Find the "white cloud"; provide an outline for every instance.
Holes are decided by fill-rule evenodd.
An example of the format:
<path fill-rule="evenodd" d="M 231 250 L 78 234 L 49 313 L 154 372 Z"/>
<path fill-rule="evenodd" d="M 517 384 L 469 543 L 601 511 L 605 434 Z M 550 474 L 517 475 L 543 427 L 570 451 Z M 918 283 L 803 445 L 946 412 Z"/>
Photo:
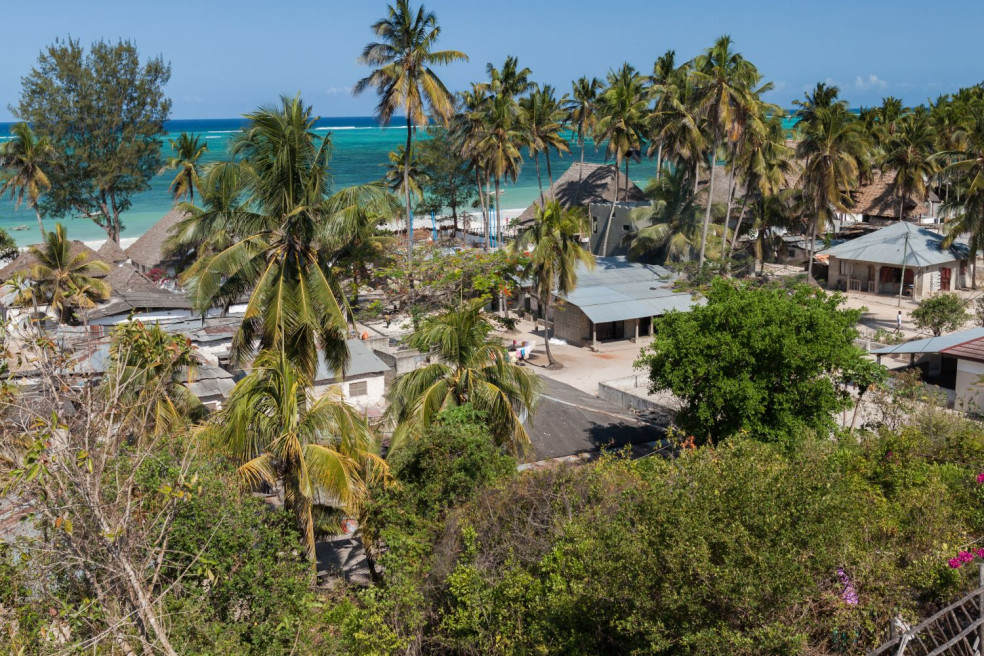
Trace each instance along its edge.
<path fill-rule="evenodd" d="M 332 96 L 341 95 L 348 95 L 352 93 L 352 87 L 336 87 L 332 86 L 325 90 L 326 95 Z"/>
<path fill-rule="evenodd" d="M 867 77 L 857 76 L 854 82 L 854 87 L 859 90 L 882 89 L 887 88 L 888 83 L 877 76 L 878 75 L 870 74 Z"/>

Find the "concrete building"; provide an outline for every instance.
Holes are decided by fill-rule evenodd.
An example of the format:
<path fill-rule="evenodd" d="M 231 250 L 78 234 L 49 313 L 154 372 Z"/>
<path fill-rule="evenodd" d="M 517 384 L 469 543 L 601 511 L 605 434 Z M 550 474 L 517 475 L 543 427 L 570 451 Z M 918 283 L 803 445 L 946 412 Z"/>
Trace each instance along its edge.
<path fill-rule="evenodd" d="M 908 222 L 897 222 L 886 227 L 822 251 L 817 254 L 829 258 L 828 288 L 846 291 L 860 291 L 879 294 L 898 295 L 904 284 L 903 294 L 918 300 L 938 291 L 951 291 L 968 285 L 970 276 L 968 266 L 969 250 L 966 244 L 957 242 L 948 248 L 942 246 L 943 236 Z"/>
<path fill-rule="evenodd" d="M 581 265 L 576 289 L 565 297 L 559 297 L 552 310 L 553 335 L 574 345 L 598 348 L 602 342 L 617 340 L 635 340 L 641 337 L 651 335 L 653 318 L 674 310 L 687 311 L 695 301 L 690 294 L 673 291 L 674 279 L 670 271 L 660 266 L 629 262 L 625 257 L 598 257 L 593 271 Z"/>
<path fill-rule="evenodd" d="M 390 367 L 372 352 L 364 341 L 357 339 L 348 339 L 346 343 L 348 347 L 350 357 L 348 366 L 343 376 L 328 368 L 323 358 L 319 358 L 318 368 L 313 383 L 313 395 L 319 398 L 333 389 L 341 391 L 344 399 L 353 405 L 363 409 L 371 407 L 382 408 L 385 403 L 386 377 Z"/>
<path fill-rule="evenodd" d="M 613 215 L 611 203 L 599 203 L 591 204 L 589 208 L 590 228 L 589 237 L 589 250 L 601 257 L 608 257 L 628 254 L 629 240 L 638 233 L 637 224 L 648 216 L 646 209 L 652 205 L 648 202 L 630 202 L 622 201 L 615 205 Z M 610 230 L 606 242 L 605 227 L 608 223 L 610 215 L 612 219 Z"/>

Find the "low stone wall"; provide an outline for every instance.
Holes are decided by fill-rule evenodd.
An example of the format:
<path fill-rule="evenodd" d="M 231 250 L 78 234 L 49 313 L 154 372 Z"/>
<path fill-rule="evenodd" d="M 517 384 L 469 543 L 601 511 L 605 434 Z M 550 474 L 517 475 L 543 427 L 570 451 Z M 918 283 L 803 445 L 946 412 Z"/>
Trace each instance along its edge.
<path fill-rule="evenodd" d="M 643 394 L 648 388 L 648 377 L 643 373 L 598 383 L 598 396 L 623 408 L 639 412 L 649 411 L 658 412 L 664 412 L 668 409 L 662 404 L 640 395 L 641 390 Z"/>

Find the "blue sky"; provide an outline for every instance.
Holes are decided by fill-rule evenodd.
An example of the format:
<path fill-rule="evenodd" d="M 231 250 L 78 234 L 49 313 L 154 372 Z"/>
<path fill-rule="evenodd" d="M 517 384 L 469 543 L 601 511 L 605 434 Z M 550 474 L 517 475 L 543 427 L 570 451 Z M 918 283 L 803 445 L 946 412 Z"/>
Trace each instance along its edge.
<path fill-rule="evenodd" d="M 979 47 L 984 21 L 984 1 L 954 0 L 932 3 L 903 0 L 744 1 L 586 0 L 430 0 L 425 6 L 436 12 L 443 29 L 441 46 L 466 51 L 472 61 L 442 69 L 441 76 L 454 91 L 484 77 L 485 62 L 499 63 L 510 53 L 532 69 L 536 80 L 565 89 L 579 75 L 601 76 L 625 60 L 648 73 L 655 58 L 669 48 L 676 50 L 679 61 L 691 58 L 726 32 L 776 87 L 769 100 L 785 106 L 819 81 L 837 82 L 852 106 L 877 104 L 884 95 L 897 95 L 911 105 L 984 79 Z M 11 3 L 3 8 L 4 37 L 0 42 L 0 122 L 13 119 L 7 107 L 18 99 L 21 76 L 29 71 L 41 49 L 56 38 L 70 35 L 87 43 L 100 38 L 132 38 L 143 55 L 162 54 L 173 66 L 169 88 L 175 118 L 235 117 L 282 94 L 300 92 L 321 116 L 367 115 L 375 104 L 371 94 L 353 99 L 349 88 L 366 72 L 355 60 L 371 34 L 368 26 L 386 12 L 383 0 L 237 0 L 88 0 L 37 0 L 32 3 Z"/>

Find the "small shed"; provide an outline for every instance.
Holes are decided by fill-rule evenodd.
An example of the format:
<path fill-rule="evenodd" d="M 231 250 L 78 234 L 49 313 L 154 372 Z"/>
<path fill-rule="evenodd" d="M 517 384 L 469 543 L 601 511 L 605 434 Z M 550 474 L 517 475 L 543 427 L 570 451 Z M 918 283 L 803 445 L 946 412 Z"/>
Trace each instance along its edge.
<path fill-rule="evenodd" d="M 597 348 L 601 342 L 617 340 L 635 340 L 641 337 L 651 335 L 653 318 L 674 310 L 688 311 L 695 299 L 688 293 L 673 290 L 675 278 L 665 267 L 628 261 L 625 257 L 597 257 L 594 271 L 580 264 L 577 286 L 574 291 L 558 300 L 553 309 L 554 336 L 575 345 Z"/>
<path fill-rule="evenodd" d="M 828 288 L 846 291 L 859 291 L 881 294 L 898 295 L 900 290 L 918 300 L 938 291 L 950 291 L 967 285 L 969 249 L 965 243 L 957 242 L 947 248 L 942 245 L 944 236 L 908 222 L 898 222 L 847 242 L 825 249 L 817 254 L 829 257 Z"/>
<path fill-rule="evenodd" d="M 38 264 L 38 259 L 29 250 L 25 250 L 0 270 L 0 281 L 10 280 L 15 274 L 27 275 L 34 266 Z M 102 261 L 97 252 L 81 241 L 72 240 L 69 247 L 69 253 L 72 258 L 83 254 L 88 262 Z M 90 277 L 97 278 L 104 278 L 107 274 L 103 272 L 94 272 Z M 43 249 L 43 245 L 39 244 L 35 246 Z"/>
<path fill-rule="evenodd" d="M 211 411 L 219 410 L 234 388 L 235 382 L 233 375 L 220 367 L 200 363 L 189 376 L 187 371 L 182 373 L 181 379 L 184 385 Z"/>
<path fill-rule="evenodd" d="M 153 225 L 131 245 L 126 249 L 126 253 L 136 268 L 142 273 L 146 273 L 156 268 L 170 269 L 170 258 L 165 255 L 163 246 L 175 225 L 187 215 L 178 209 L 172 209 Z M 169 273 L 175 273 L 171 269 Z"/>

